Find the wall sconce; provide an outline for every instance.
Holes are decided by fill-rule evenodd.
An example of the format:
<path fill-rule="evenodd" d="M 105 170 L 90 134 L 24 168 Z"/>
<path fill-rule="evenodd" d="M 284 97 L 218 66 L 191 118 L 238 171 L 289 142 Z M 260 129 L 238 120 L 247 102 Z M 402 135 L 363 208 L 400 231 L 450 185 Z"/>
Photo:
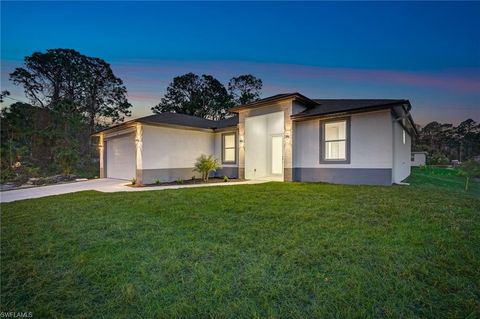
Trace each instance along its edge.
<path fill-rule="evenodd" d="M 240 147 L 244 147 L 244 137 L 242 134 L 239 138 L 239 145 Z"/>
<path fill-rule="evenodd" d="M 287 130 L 288 131 L 285 131 L 284 135 L 285 143 L 290 143 L 291 133 L 291 132 Z"/>

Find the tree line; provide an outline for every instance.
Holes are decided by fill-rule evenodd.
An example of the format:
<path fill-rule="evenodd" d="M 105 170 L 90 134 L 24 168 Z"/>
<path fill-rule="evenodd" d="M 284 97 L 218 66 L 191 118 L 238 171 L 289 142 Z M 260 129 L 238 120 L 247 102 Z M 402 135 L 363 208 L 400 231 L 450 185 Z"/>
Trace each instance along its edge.
<path fill-rule="evenodd" d="M 0 153 L 1 159 L 1 181 L 15 180 L 20 183 L 31 177 L 55 174 L 76 174 L 91 177 L 98 175 L 98 151 L 91 137 L 93 132 L 111 125 L 120 123 L 130 116 L 132 106 L 128 100 L 127 89 L 120 78 L 115 75 L 110 65 L 102 59 L 85 55 L 73 49 L 50 49 L 45 52 L 36 52 L 24 59 L 23 66 L 17 68 L 9 75 L 14 84 L 23 88 L 27 102 L 16 102 L 7 107 L 2 108 L 0 115 L 1 125 Z M 226 87 L 211 75 L 198 75 L 189 73 L 174 78 L 168 87 L 165 95 L 158 104 L 152 107 L 153 113 L 170 112 L 182 113 L 217 120 L 232 116 L 228 111 L 230 107 L 251 102 L 260 98 L 262 81 L 252 75 L 241 75 L 231 79 Z M 9 98 L 9 92 L 3 91 L 0 95 L 0 103 Z"/>
<path fill-rule="evenodd" d="M 456 126 L 446 123 L 441 123 L 434 121 L 429 123 L 420 129 L 419 136 L 413 142 L 412 149 L 416 151 L 425 151 L 429 152 L 428 161 L 431 164 L 450 164 L 451 160 L 456 160 L 463 162 L 471 159 L 475 156 L 480 155 L 480 124 L 471 119 L 467 119 Z"/>

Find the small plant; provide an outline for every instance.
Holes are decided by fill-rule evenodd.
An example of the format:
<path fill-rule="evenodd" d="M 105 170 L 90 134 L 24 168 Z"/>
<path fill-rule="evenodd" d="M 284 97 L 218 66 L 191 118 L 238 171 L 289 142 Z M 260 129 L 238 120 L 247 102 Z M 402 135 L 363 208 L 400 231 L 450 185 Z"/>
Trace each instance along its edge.
<path fill-rule="evenodd" d="M 161 183 L 160 179 L 156 179 L 155 182 L 156 185 L 160 185 Z"/>
<path fill-rule="evenodd" d="M 180 178 L 177 178 L 176 183 L 179 184 L 183 184 L 184 182 L 184 180 Z"/>
<path fill-rule="evenodd" d="M 194 171 L 198 172 L 202 174 L 202 179 L 204 182 L 208 182 L 209 173 L 212 172 L 216 171 L 220 166 L 219 161 L 212 156 L 214 155 L 209 155 L 209 156 L 202 154 L 201 156 L 196 159 Z"/>
<path fill-rule="evenodd" d="M 464 190 L 468 193 L 470 177 L 471 178 L 478 177 L 480 177 L 480 163 L 477 162 L 472 160 L 469 160 L 461 165 L 459 173 L 460 176 L 464 176 L 466 178 Z"/>
<path fill-rule="evenodd" d="M 229 178 L 226 176 L 224 176 L 223 179 L 224 182 L 229 182 Z"/>
<path fill-rule="evenodd" d="M 131 185 L 136 185 L 137 181 L 137 180 L 134 176 L 131 180 Z"/>

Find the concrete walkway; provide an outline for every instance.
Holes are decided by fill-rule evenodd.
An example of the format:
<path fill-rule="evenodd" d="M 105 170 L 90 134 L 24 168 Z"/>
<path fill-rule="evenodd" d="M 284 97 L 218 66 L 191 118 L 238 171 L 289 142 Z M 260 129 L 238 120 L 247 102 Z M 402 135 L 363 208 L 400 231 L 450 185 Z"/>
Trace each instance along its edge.
<path fill-rule="evenodd" d="M 156 186 L 146 187 L 128 187 L 129 182 L 124 180 L 110 179 L 96 179 L 87 181 L 53 185 L 14 190 L 0 192 L 0 202 L 2 203 L 16 201 L 26 199 L 38 198 L 47 196 L 71 193 L 88 190 L 94 190 L 102 192 L 119 192 L 146 191 L 172 189 L 200 187 L 204 187 L 225 186 L 245 184 L 257 184 L 266 182 L 264 181 L 250 181 L 236 182 L 189 185 Z"/>

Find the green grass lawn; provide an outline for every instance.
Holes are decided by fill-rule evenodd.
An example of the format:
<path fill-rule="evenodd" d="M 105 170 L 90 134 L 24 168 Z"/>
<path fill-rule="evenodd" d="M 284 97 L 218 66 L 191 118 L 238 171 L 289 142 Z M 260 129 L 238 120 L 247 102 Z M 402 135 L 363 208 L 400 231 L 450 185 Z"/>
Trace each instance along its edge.
<path fill-rule="evenodd" d="M 410 179 L 412 186 L 375 187 L 296 183 L 278 183 L 159 191 L 103 194 L 94 191 L 2 204 L 1 227 L 1 311 L 32 311 L 35 317 L 75 317 L 150 318 L 193 317 L 237 318 L 242 317 L 303 318 L 382 317 L 478 318 L 480 314 L 480 206 L 479 185 L 474 183 L 471 193 L 463 193 L 461 181 L 454 175 L 438 176 L 417 169 Z"/>

